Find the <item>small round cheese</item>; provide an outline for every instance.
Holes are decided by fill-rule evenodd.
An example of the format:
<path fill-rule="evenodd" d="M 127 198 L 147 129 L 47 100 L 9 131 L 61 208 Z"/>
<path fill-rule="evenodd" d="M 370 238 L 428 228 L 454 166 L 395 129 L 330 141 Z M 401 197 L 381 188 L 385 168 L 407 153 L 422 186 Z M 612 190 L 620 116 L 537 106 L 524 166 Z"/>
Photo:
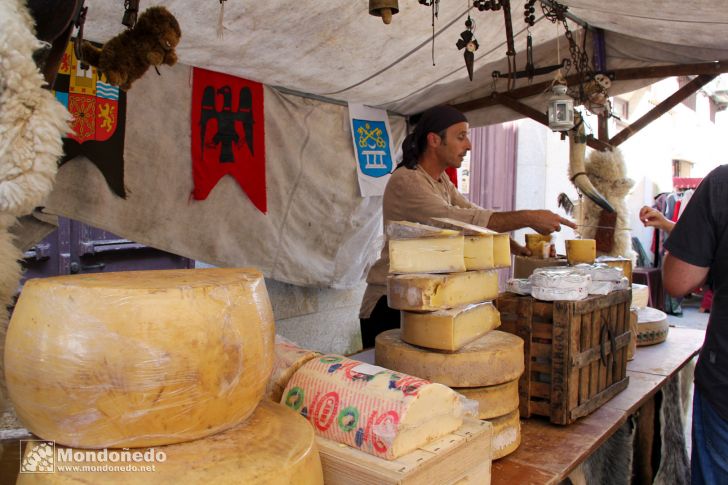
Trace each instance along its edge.
<path fill-rule="evenodd" d="M 489 419 L 505 415 L 519 409 L 519 390 L 518 386 L 519 380 L 517 379 L 502 384 L 491 386 L 471 388 L 454 388 L 454 390 L 469 399 L 479 402 L 479 419 Z"/>
<path fill-rule="evenodd" d="M 25 285 L 14 312 L 7 335 L 5 365 L 9 395 L 22 423 L 37 436 L 65 445 L 84 448 L 133 447 L 169 444 L 201 438 L 235 426 L 249 416 L 262 398 L 273 363 L 274 323 L 262 273 L 252 269 L 200 269 L 90 274 L 29 280 Z"/>
<path fill-rule="evenodd" d="M 498 418 L 487 420 L 493 425 L 492 450 L 492 459 L 495 460 L 508 455 L 516 450 L 520 444 L 521 440 L 521 432 L 519 411 L 516 410 L 508 414 Z"/>

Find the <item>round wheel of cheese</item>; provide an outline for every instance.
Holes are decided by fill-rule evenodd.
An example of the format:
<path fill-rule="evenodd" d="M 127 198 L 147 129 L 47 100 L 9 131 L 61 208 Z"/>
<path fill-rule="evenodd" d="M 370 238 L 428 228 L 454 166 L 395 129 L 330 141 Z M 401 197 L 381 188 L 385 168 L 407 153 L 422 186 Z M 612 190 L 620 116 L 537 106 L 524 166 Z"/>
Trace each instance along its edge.
<path fill-rule="evenodd" d="M 313 429 L 309 423 L 297 413 L 279 404 L 263 401 L 247 421 L 229 430 L 203 439 L 162 447 L 121 450 L 82 450 L 57 446 L 55 450 L 55 473 L 19 473 L 18 485 L 45 484 L 82 484 L 95 483 L 132 485 L 153 483 L 158 485 L 239 483 L 249 485 L 323 485 L 323 475 Z M 73 473 L 59 470 L 59 465 L 96 467 L 92 471 Z M 27 446 L 21 466 L 33 466 L 33 448 Z M 141 453 L 142 459 L 137 461 L 125 459 L 122 451 Z M 109 469 L 109 467 L 137 467 L 134 471 Z M 141 471 L 142 467 L 154 466 L 153 471 Z M 108 452 L 106 460 L 92 457 L 102 457 L 104 452 Z"/>
<path fill-rule="evenodd" d="M 492 448 L 492 459 L 495 460 L 508 455 L 516 450 L 520 444 L 521 440 L 521 432 L 519 410 L 514 411 L 501 417 L 489 420 L 493 427 Z"/>
<path fill-rule="evenodd" d="M 375 360 L 377 365 L 452 387 L 476 387 L 491 386 L 518 379 L 524 370 L 524 341 L 519 337 L 502 331 L 494 330 L 466 345 L 456 352 L 443 353 L 413 346 L 402 341 L 399 328 L 378 334 L 375 341 Z"/>
<path fill-rule="evenodd" d="M 16 307 L 7 333 L 5 363 L 8 392 L 22 423 L 36 436 L 69 446 L 86 448 L 135 447 L 168 444 L 206 437 L 239 424 L 251 414 L 263 396 L 273 361 L 274 321 L 262 274 L 255 270 L 235 269 L 200 269 L 77 275 L 31 280 L 26 283 Z"/>
<path fill-rule="evenodd" d="M 505 415 L 519 409 L 519 400 L 518 379 L 498 385 L 491 386 L 470 388 L 454 388 L 454 390 L 469 399 L 479 402 L 479 419 L 489 419 Z"/>
<path fill-rule="evenodd" d="M 669 332 L 669 325 L 667 321 L 667 315 L 663 312 L 657 309 L 649 307 L 645 307 L 637 310 L 637 331 L 637 346 L 645 346 L 657 344 L 665 341 Z"/>

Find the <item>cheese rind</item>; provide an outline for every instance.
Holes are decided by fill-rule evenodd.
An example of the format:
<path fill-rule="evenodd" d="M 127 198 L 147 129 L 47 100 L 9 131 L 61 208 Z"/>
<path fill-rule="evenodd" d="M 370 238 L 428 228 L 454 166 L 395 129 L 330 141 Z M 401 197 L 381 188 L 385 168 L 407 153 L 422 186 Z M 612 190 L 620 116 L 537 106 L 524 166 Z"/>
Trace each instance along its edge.
<path fill-rule="evenodd" d="M 567 260 L 570 265 L 573 265 L 581 263 L 586 263 L 590 264 L 594 263 L 596 256 L 596 239 L 575 239 L 565 241 Z"/>
<path fill-rule="evenodd" d="M 74 461 L 70 463 L 56 460 L 56 465 L 92 466 L 100 468 L 104 465 L 113 466 L 154 466 L 154 472 L 97 471 L 93 472 L 19 473 L 17 484 L 21 485 L 42 484 L 76 484 L 99 483 L 114 485 L 142 485 L 153 483 L 160 485 L 220 483 L 239 483 L 249 485 L 320 485 L 324 483 L 322 469 L 313 429 L 301 416 L 280 404 L 263 401 L 245 422 L 229 430 L 203 439 L 152 448 L 155 461 L 129 462 Z M 73 448 L 73 455 L 99 452 L 104 450 L 83 450 Z M 65 454 L 69 450 L 56 445 L 56 457 L 60 453 Z M 144 453 L 150 449 L 142 448 L 127 451 Z M 33 449 L 29 446 L 25 449 L 28 458 Z M 164 453 L 164 460 L 157 459 L 160 453 Z"/>
<path fill-rule="evenodd" d="M 492 419 L 498 417 L 503 416 L 519 409 L 519 400 L 518 379 L 497 385 L 473 388 L 455 388 L 452 389 L 470 399 L 479 402 L 479 419 Z"/>
<path fill-rule="evenodd" d="M 271 401 L 280 403 L 285 387 L 292 376 L 303 364 L 321 354 L 315 351 L 304 349 L 276 335 L 274 365 L 268 383 L 266 390 L 266 398 Z"/>
<path fill-rule="evenodd" d="M 469 271 L 465 272 L 438 275 L 431 274 L 391 275 L 387 279 L 388 294 L 388 307 L 396 309 L 414 311 L 429 311 L 452 308 L 459 306 L 486 301 L 494 300 L 498 295 L 499 291 L 498 282 L 498 273 L 494 271 Z"/>
<path fill-rule="evenodd" d="M 453 387 L 479 387 L 495 385 L 518 379 L 524 370 L 524 343 L 520 337 L 502 331 L 494 330 L 466 345 L 457 352 L 452 353 L 436 352 L 411 345 L 401 340 L 399 328 L 378 334 L 375 341 L 375 360 L 378 365 Z"/>
<path fill-rule="evenodd" d="M 490 301 L 481 303 L 463 306 L 452 309 L 432 312 L 401 312 L 401 332 L 402 340 L 413 345 L 429 348 L 450 351 L 455 351 L 488 332 L 500 326 L 500 314 Z"/>
<path fill-rule="evenodd" d="M 452 432 L 461 426 L 463 414 L 459 396 L 447 387 L 408 375 L 334 355 L 325 355 L 307 362 L 291 378 L 284 392 L 282 402 L 309 419 L 318 435 L 386 459 L 394 459 L 416 449 L 437 438 Z"/>
<path fill-rule="evenodd" d="M 520 444 L 521 440 L 521 432 L 519 410 L 514 411 L 501 417 L 488 420 L 492 425 L 493 429 L 492 447 L 493 453 L 493 461 L 508 455 L 516 450 Z"/>
<path fill-rule="evenodd" d="M 417 238 L 407 239 L 389 239 L 389 272 L 397 274 L 410 273 L 444 273 L 465 271 L 464 254 L 464 240 L 462 234 L 457 236 Z"/>
<path fill-rule="evenodd" d="M 89 448 L 154 446 L 202 438 L 237 425 L 251 414 L 263 396 L 273 361 L 274 321 L 262 273 L 255 270 L 235 269 L 201 269 L 92 274 L 28 280 L 20 297 L 7 334 L 5 365 L 9 394 L 20 420 L 36 436 L 70 446 Z"/>

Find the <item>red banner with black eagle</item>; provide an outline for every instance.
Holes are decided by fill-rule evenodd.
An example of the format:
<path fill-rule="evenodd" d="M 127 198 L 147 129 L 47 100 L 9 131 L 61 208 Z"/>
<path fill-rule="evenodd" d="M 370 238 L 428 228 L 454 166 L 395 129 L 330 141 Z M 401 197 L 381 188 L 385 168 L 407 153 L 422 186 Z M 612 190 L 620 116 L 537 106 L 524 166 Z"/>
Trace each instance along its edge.
<path fill-rule="evenodd" d="M 265 154 L 263 86 L 259 83 L 228 75 L 194 67 L 193 81 L 191 127 L 191 144 L 194 187 L 192 195 L 195 200 L 204 200 L 223 176 L 230 175 L 235 179 L 254 205 L 263 213 L 267 213 L 265 166 Z"/>

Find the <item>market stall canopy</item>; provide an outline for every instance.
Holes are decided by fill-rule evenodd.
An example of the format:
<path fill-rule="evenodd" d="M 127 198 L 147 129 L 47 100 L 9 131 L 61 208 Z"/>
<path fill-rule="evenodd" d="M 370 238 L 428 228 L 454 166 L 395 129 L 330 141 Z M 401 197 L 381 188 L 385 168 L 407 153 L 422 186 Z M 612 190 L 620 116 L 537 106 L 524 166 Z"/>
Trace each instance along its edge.
<path fill-rule="evenodd" d="M 369 13 L 367 0 L 295 1 L 270 0 L 263 2 L 225 1 L 222 15 L 223 39 L 218 36 L 221 2 L 192 0 L 160 1 L 178 18 L 184 35 L 177 51 L 181 63 L 239 76 L 273 86 L 345 102 L 360 102 L 409 116 L 437 103 L 460 103 L 506 90 L 506 80 L 493 81 L 492 71 L 508 72 L 506 33 L 503 11 L 477 11 L 470 1 L 440 0 L 438 17 L 434 21 L 434 43 L 431 9 L 412 0 L 399 0 L 399 11 L 388 25 Z M 724 40 L 728 11 L 713 0 L 697 0 L 688 3 L 678 0 L 645 1 L 623 0 L 564 0 L 572 19 L 568 24 L 579 44 L 583 32 L 575 20 L 588 24 L 590 33 L 603 28 L 606 59 L 601 69 L 610 70 L 637 67 L 709 62 L 728 59 L 728 47 Z M 546 19 L 537 1 L 534 26 L 530 28 L 534 43 L 533 58 L 536 67 L 555 64 L 570 54 L 563 27 Z M 84 36 L 102 43 L 122 31 L 123 0 L 89 0 Z M 475 23 L 474 33 L 481 47 L 475 52 L 474 81 L 469 81 L 462 52 L 455 46 L 469 13 Z M 517 69 L 525 68 L 527 27 L 523 17 L 523 1 L 511 3 Z M 491 106 L 471 114 L 472 124 L 489 124 L 521 116 L 501 106 Z M 656 80 L 616 81 L 609 94 L 628 91 Z M 541 109 L 547 96 L 541 95 L 525 102 Z M 553 79 L 553 73 L 534 78 L 533 83 Z M 591 58 L 593 35 L 588 36 L 586 49 Z M 529 80 L 520 78 L 515 87 L 527 86 Z M 154 4 L 141 0 L 140 11 Z"/>

